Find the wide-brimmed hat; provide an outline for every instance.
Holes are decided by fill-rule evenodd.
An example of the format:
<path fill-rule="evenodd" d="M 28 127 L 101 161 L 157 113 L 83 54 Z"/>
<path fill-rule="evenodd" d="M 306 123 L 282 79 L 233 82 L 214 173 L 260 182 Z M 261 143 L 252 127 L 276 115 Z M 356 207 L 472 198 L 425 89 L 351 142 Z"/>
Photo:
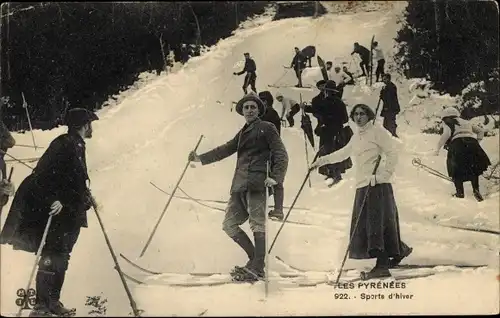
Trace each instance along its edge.
<path fill-rule="evenodd" d="M 274 100 L 274 99 L 272 95 L 269 91 L 261 91 L 263 92 L 259 92 L 258 96 L 262 101 L 266 102 L 267 106 L 268 107 L 272 107 Z"/>
<path fill-rule="evenodd" d="M 86 109 L 82 108 L 69 109 L 65 116 L 65 124 L 69 127 L 82 127 L 86 124 L 99 119 L 98 116 L 94 113 Z"/>
<path fill-rule="evenodd" d="M 441 113 L 441 118 L 448 117 L 459 117 L 460 115 L 460 113 L 456 108 L 452 107 L 448 107 L 444 109 L 443 110 Z"/>
<path fill-rule="evenodd" d="M 336 85 L 336 83 L 332 80 L 321 80 L 316 83 L 316 87 L 320 90 L 324 90 L 324 89 L 332 91 L 338 91 Z"/>
<path fill-rule="evenodd" d="M 243 115 L 242 108 L 243 110 L 243 104 L 248 101 L 254 101 L 258 105 L 259 111 L 259 116 L 263 115 L 265 112 L 266 108 L 263 102 L 257 95 L 253 93 L 248 93 L 250 94 L 245 95 L 237 104 L 235 108 L 236 112 L 241 115 Z"/>

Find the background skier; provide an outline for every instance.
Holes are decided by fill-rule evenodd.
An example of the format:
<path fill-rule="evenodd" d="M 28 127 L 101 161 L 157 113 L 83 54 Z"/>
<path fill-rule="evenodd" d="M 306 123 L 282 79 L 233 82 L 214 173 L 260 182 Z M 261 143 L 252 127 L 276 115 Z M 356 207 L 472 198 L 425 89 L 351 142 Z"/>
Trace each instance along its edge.
<path fill-rule="evenodd" d="M 331 75 L 330 79 L 334 81 L 336 84 L 336 88 L 338 92 L 338 95 L 341 99 L 343 96 L 344 87 L 348 81 L 354 80 L 344 72 L 343 72 L 339 66 L 336 66 L 333 73 L 331 73 Z"/>
<path fill-rule="evenodd" d="M 380 81 L 379 80 L 379 77 L 384 75 L 385 74 L 384 69 L 385 63 L 385 59 L 383 51 L 378 46 L 378 42 L 376 41 L 374 42 L 373 43 L 373 55 L 374 59 L 377 63 L 376 72 L 376 82 Z"/>
<path fill-rule="evenodd" d="M 397 115 L 400 111 L 400 106 L 399 104 L 396 85 L 391 81 L 391 74 L 383 74 L 383 80 L 385 85 L 382 89 L 380 93 L 380 98 L 383 104 L 380 116 L 384 118 L 383 121 L 383 125 L 394 137 L 398 137 L 396 131 L 397 127 L 396 118 Z"/>
<path fill-rule="evenodd" d="M 283 94 L 279 92 L 276 94 L 276 98 L 282 105 L 282 110 L 280 116 L 280 118 L 283 122 L 283 118 L 286 117 L 290 127 L 294 127 L 294 117 L 300 110 L 300 106 L 298 102 L 290 98 L 283 96 Z"/>
<path fill-rule="evenodd" d="M 478 142 L 484 137 L 484 132 L 482 128 L 466 120 L 459 117 L 458 109 L 451 107 L 443 109 L 442 115 L 443 127 L 443 132 L 434 154 L 438 155 L 441 148 L 445 145 L 448 151 L 446 163 L 449 177 L 451 177 L 454 183 L 456 192 L 454 196 L 458 198 L 464 198 L 464 187 L 463 183 L 466 181 L 471 181 L 473 190 L 473 194 L 477 201 L 484 201 L 480 192 L 479 185 L 479 176 L 485 171 L 491 163 L 487 155 Z"/>
<path fill-rule="evenodd" d="M 366 259 L 377 258 L 376 265 L 370 272 L 366 273 L 366 278 L 386 277 L 391 276 L 389 268 L 397 266 L 402 260 L 412 252 L 412 248 L 408 247 L 400 238 L 398 212 L 390 179 L 394 172 L 398 159 L 398 154 L 402 144 L 381 127 L 373 124 L 375 113 L 368 105 L 358 104 L 353 107 L 349 117 L 354 121 L 359 128 L 358 132 L 344 148 L 325 156 L 318 158 L 310 167 L 316 168 L 326 164 L 339 163 L 354 154 L 356 165 L 356 188 L 350 232 L 352 239 L 349 254 L 351 259 Z M 378 156 L 385 156 L 385 163 L 380 165 L 375 175 L 372 175 Z M 354 227 L 358 220 L 357 228 Z"/>
<path fill-rule="evenodd" d="M 316 50 L 315 46 L 308 46 L 301 50 L 303 56 L 307 59 L 308 65 L 308 67 L 310 67 L 312 66 L 311 63 L 312 58 L 315 56 Z"/>
<path fill-rule="evenodd" d="M 286 172 L 288 164 L 288 154 L 274 125 L 261 120 L 258 116 L 265 113 L 265 105 L 258 97 L 249 93 L 238 102 L 235 109 L 241 115 L 245 117 L 246 123 L 233 139 L 222 145 L 208 152 L 198 156 L 194 151 L 189 154 L 189 160 L 202 163 L 204 165 L 219 161 L 237 153 L 237 163 L 230 192 L 230 196 L 223 224 L 223 229 L 246 253 L 249 260 L 243 268 L 238 266 L 231 272 L 235 280 L 253 281 L 257 279 L 250 272 L 260 277 L 264 276 L 264 261 L 266 252 L 265 233 L 265 222 L 266 218 L 265 211 L 266 192 L 265 187 L 271 187 L 284 182 Z M 255 248 L 248 236 L 240 227 L 248 219 L 254 236 Z M 270 160 L 270 175 L 266 178 L 266 164 Z"/>
<path fill-rule="evenodd" d="M 348 118 L 346 106 L 336 94 L 335 87 L 335 82 L 330 81 L 320 81 L 316 84 L 321 90 L 320 94 L 316 96 L 312 99 L 311 105 L 302 104 L 301 107 L 307 113 L 312 113 L 317 119 L 317 126 L 314 131 L 320 138 L 320 157 L 331 153 L 341 148 L 347 144 L 352 135 L 352 130 L 347 126 Z M 328 185 L 331 186 L 341 181 L 343 173 L 352 166 L 351 158 L 347 158 L 346 160 L 339 163 L 325 165 L 320 167 L 319 173 L 326 177 Z"/>
<path fill-rule="evenodd" d="M 273 107 L 273 102 L 274 100 L 272 94 L 268 91 L 264 91 L 259 93 L 259 98 L 264 102 L 265 108 L 265 113 L 261 116 L 261 120 L 269 122 L 273 124 L 276 128 L 278 132 L 278 135 L 280 135 L 281 127 L 281 120 L 277 112 Z M 284 218 L 283 212 L 284 192 L 283 184 L 278 182 L 273 188 L 274 209 L 269 212 L 268 216 L 281 220 Z"/>
<path fill-rule="evenodd" d="M 362 75 L 360 76 L 367 76 L 368 73 L 369 75 L 370 61 L 370 50 L 369 50 L 365 47 L 358 44 L 360 43 L 356 42 L 354 44 L 354 49 L 352 53 L 350 54 L 352 55 L 356 53 L 360 56 L 361 60 L 360 64 L 359 65 L 362 71 Z"/>
<path fill-rule="evenodd" d="M 41 242 L 42 237 L 49 215 L 54 216 L 48 232 L 39 263 L 36 278 L 36 305 L 34 309 L 35 315 L 43 315 L 50 314 L 63 316 L 74 314 L 75 309 L 67 309 L 60 301 L 60 295 L 72 250 L 78 238 L 81 227 L 88 227 L 86 211 L 91 207 L 92 198 L 86 184 L 88 177 L 85 155 L 85 145 L 84 138 L 92 138 L 91 122 L 98 119 L 95 114 L 85 109 L 78 108 L 68 111 L 66 118 L 68 133 L 59 136 L 51 143 L 30 175 L 24 179 L 15 195 L 10 211 L 0 237 L 0 244 L 12 244 L 14 249 L 19 249 L 35 254 Z"/>
<path fill-rule="evenodd" d="M 355 85 L 354 75 L 348 70 L 347 66 L 343 66 L 342 70 L 343 70 L 344 73 L 348 75 L 351 79 L 345 83 L 347 84 L 345 85 Z"/>
<path fill-rule="evenodd" d="M 298 84 L 294 86 L 299 87 L 303 87 L 302 85 L 302 81 L 301 76 L 303 71 L 306 67 L 306 62 L 307 59 L 299 49 L 298 47 L 295 47 L 295 54 L 292 60 L 290 67 L 294 69 L 298 80 Z"/>
<path fill-rule="evenodd" d="M 256 86 L 255 87 L 256 77 L 256 66 L 255 61 L 251 58 L 249 53 L 244 53 L 245 60 L 245 64 L 243 70 L 239 72 L 235 72 L 232 74 L 240 76 L 241 75 L 246 72 L 246 74 L 242 88 L 243 88 L 244 94 L 247 94 L 247 89 L 248 85 L 250 85 L 253 92 L 257 93 Z"/>

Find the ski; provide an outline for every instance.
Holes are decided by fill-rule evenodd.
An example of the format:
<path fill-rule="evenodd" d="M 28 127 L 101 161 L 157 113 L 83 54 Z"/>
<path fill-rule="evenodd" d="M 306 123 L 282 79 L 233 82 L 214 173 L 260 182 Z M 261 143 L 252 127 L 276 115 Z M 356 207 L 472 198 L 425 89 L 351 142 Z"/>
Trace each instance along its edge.
<path fill-rule="evenodd" d="M 367 84 L 369 79 L 369 85 L 372 86 L 373 68 L 373 46 L 375 35 L 373 35 L 371 41 L 370 45 L 369 64 L 369 68 L 368 73 L 369 77 L 367 77 L 366 85 Z"/>
<path fill-rule="evenodd" d="M 172 287 L 207 287 L 234 284 L 254 284 L 260 282 L 265 282 L 265 278 L 260 278 L 256 281 L 243 281 L 235 279 L 235 274 L 231 274 L 210 273 L 212 274 L 206 273 L 207 276 L 192 275 L 190 274 L 165 273 L 160 275 L 147 275 L 145 280 L 141 280 L 137 279 L 128 274 L 124 273 L 124 277 L 129 280 L 140 285 L 162 285 Z M 295 273 L 270 273 L 269 281 L 280 283 L 282 285 L 293 287 L 309 287 L 327 283 L 329 278 L 325 275 L 324 277 L 318 279 L 305 277 L 304 275 L 299 275 Z"/>
<path fill-rule="evenodd" d="M 437 274 L 436 272 L 416 273 L 391 273 L 391 276 L 387 277 L 377 278 L 368 278 L 364 277 L 366 272 L 361 272 L 360 275 L 348 278 L 341 279 L 337 285 L 333 280 L 328 282 L 328 285 L 336 287 L 343 284 L 349 283 L 369 281 L 390 281 L 394 280 L 398 281 L 405 280 L 415 279 L 428 277 Z"/>
<path fill-rule="evenodd" d="M 287 88 L 304 89 L 311 89 L 314 87 L 311 85 L 304 85 L 301 87 L 300 87 L 293 85 L 276 85 L 268 84 L 268 87 L 277 88 Z"/>
<path fill-rule="evenodd" d="M 132 266 L 136 268 L 151 276 L 160 275 L 176 275 L 181 276 L 204 277 L 208 277 L 220 275 L 225 275 L 225 273 L 219 272 L 200 272 L 182 273 L 164 272 L 154 271 L 144 268 L 128 258 L 120 252 L 120 256 L 128 263 Z M 289 272 L 280 272 L 276 274 L 284 278 L 292 278 L 301 276 L 297 273 Z"/>
<path fill-rule="evenodd" d="M 321 71 L 323 79 L 324 80 L 326 81 L 329 80 L 328 74 L 327 72 L 325 63 L 323 59 L 318 55 L 317 58 L 318 65 L 320 66 Z"/>
<path fill-rule="evenodd" d="M 453 225 L 448 225 L 440 223 L 436 223 L 440 226 L 456 229 L 467 231 L 478 232 L 496 235 L 500 235 L 500 231 L 493 230 L 480 228 L 475 228 L 463 226 Z"/>
<path fill-rule="evenodd" d="M 174 195 L 175 198 L 177 198 L 194 201 L 204 202 L 213 203 L 224 204 L 228 204 L 228 201 L 219 200 L 201 199 L 195 198 L 187 194 L 182 188 L 178 187 L 179 191 L 181 191 L 186 196 Z M 160 188 L 159 186 L 152 182 L 149 183 L 158 190 L 167 195 L 171 195 L 172 194 Z M 309 208 L 299 207 L 294 207 L 295 210 L 299 210 L 310 211 L 310 209 Z M 282 207 L 287 209 L 290 207 L 286 206 Z M 270 205 L 270 207 L 274 207 L 274 205 Z"/>

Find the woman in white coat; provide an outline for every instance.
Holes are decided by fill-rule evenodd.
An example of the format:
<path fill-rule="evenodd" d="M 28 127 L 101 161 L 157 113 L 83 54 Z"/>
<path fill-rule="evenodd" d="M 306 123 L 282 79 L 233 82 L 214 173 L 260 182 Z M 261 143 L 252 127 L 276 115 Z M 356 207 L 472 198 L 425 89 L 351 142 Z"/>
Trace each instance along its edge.
<path fill-rule="evenodd" d="M 350 235 L 352 240 L 349 251 L 350 259 L 367 259 L 376 258 L 376 266 L 369 272 L 364 274 L 365 279 L 391 276 L 389 269 L 398 265 L 404 257 L 408 256 L 413 250 L 400 239 L 400 234 L 398 212 L 390 179 L 395 169 L 398 159 L 398 153 L 402 145 L 400 141 L 392 136 L 386 129 L 379 125 L 374 124 L 375 113 L 368 105 L 358 104 L 351 109 L 350 118 L 358 125 L 358 130 L 346 146 L 328 155 L 319 158 L 312 164 L 311 168 L 319 167 L 325 164 L 331 164 L 343 161 L 349 157 L 353 158 L 356 169 L 356 191 L 351 222 Z M 379 156 L 383 158 L 375 174 L 372 173 L 379 159 Z"/>

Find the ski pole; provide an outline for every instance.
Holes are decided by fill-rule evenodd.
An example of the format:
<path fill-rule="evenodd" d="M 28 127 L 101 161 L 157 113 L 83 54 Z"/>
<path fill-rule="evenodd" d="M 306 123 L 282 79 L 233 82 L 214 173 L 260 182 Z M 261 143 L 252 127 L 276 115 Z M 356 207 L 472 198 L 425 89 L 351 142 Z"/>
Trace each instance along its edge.
<path fill-rule="evenodd" d="M 268 254 L 270 254 L 278 237 L 284 226 L 298 198 L 304 187 L 306 182 L 309 178 L 310 174 L 314 169 L 312 169 L 308 168 L 308 171 L 304 180 L 302 184 L 289 209 L 273 241 L 268 251 Z M 321 151 L 322 147 L 320 149 L 315 156 L 313 160 L 313 162 L 318 158 Z"/>
<path fill-rule="evenodd" d="M 305 130 L 303 130 L 304 136 L 305 147 L 306 159 L 307 169 L 309 169 L 308 151 L 307 140 L 307 138 Z M 308 183 L 310 189 L 312 187 L 311 183 L 310 178 L 308 178 Z M 301 105 L 302 103 L 302 96 L 301 92 L 299 96 L 300 100 Z M 302 108 L 302 116 L 304 116 L 304 111 Z"/>
<path fill-rule="evenodd" d="M 146 244 L 141 252 L 140 257 L 142 257 L 146 251 L 148 247 L 151 242 L 154 235 L 172 199 L 173 198 L 178 187 L 191 162 L 192 161 L 188 160 L 181 175 L 174 188 L 171 195 L 158 220 Z M 201 135 L 194 149 L 195 153 L 203 137 L 203 135 Z"/>
<path fill-rule="evenodd" d="M 48 231 L 50 227 L 53 215 L 50 215 L 44 230 L 40 244 L 36 254 L 36 258 L 25 290 L 25 299 L 23 300 L 27 301 L 28 299 L 28 292 L 31 286 L 31 283 L 33 279 L 43 248 L 45 246 L 46 238 L 48 234 Z M 23 311 L 23 306 L 20 306 L 19 310 L 16 316 L 17 317 L 21 317 L 22 309 Z"/>
<path fill-rule="evenodd" d="M 265 216 L 266 220 L 265 227 L 265 233 L 266 249 L 267 251 L 267 246 L 269 242 L 268 240 L 269 236 L 269 230 L 268 223 L 269 215 L 268 217 L 269 209 L 269 187 L 266 186 L 266 191 L 265 212 Z M 267 299 L 269 292 L 269 260 L 269 255 L 267 252 L 265 255 L 265 295 Z M 269 165 L 269 161 L 267 161 L 266 166 L 266 177 L 269 178 L 269 173 L 270 169 Z M 274 197 L 276 195 L 275 191 L 274 193 Z"/>
<path fill-rule="evenodd" d="M 25 101 L 25 97 L 23 93 L 24 92 L 21 92 L 23 100 L 23 108 L 25 108 L 28 121 L 30 129 L 31 135 L 32 135 L 33 145 L 36 152 L 37 148 L 36 143 L 33 131 L 32 126 L 28 109 L 26 99 Z"/>
<path fill-rule="evenodd" d="M 378 112 L 381 100 L 381 97 L 379 97 L 379 98 L 376 109 L 375 116 L 373 120 L 373 124 L 375 124 L 375 122 Z"/>
<path fill-rule="evenodd" d="M 8 156 L 14 160 L 24 165 L 30 169 L 33 170 L 34 168 L 30 166 L 21 160 L 15 157 L 0 149 L 0 154 L 4 154 Z"/>
<path fill-rule="evenodd" d="M 109 239 L 105 230 L 104 225 L 100 216 L 97 205 L 92 198 L 92 206 L 94 210 L 101 228 L 107 245 L 110 251 L 112 257 L 115 264 L 115 268 L 118 272 L 123 285 L 125 290 L 131 306 L 135 317 L 140 317 L 140 312 L 137 307 L 132 295 L 130 291 L 120 267 L 119 263 L 112 247 Z"/>
<path fill-rule="evenodd" d="M 358 216 L 352 233 L 349 240 L 348 246 L 345 253 L 339 272 L 336 279 L 335 285 L 338 285 L 339 280 L 344 266 L 346 261 L 349 250 L 352 243 L 352 240 L 356 232 L 359 221 L 361 218 L 362 213 L 364 209 L 365 204 L 371 188 L 371 184 L 369 183 L 366 190 L 363 200 L 361 204 L 360 211 Z M 376 163 L 372 173 L 372 175 L 375 175 L 380 163 L 381 159 L 381 157 L 379 156 Z"/>

